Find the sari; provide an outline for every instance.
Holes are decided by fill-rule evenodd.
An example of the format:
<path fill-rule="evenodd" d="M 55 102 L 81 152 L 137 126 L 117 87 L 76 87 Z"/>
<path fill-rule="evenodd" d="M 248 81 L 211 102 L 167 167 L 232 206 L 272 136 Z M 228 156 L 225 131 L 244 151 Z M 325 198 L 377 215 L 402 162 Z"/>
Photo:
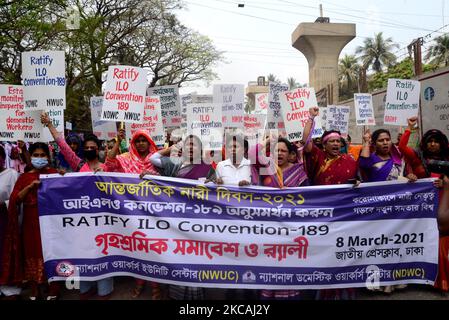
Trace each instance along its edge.
<path fill-rule="evenodd" d="M 368 158 L 360 156 L 359 159 L 359 165 L 362 174 L 367 182 L 371 182 L 388 181 L 397 180 L 401 174 L 403 169 L 401 155 L 398 149 L 393 144 L 390 154 L 390 158 L 386 160 L 381 159 L 376 153 L 372 153 Z"/>
<path fill-rule="evenodd" d="M 139 174 L 145 171 L 150 172 L 147 174 L 156 175 L 160 175 L 158 171 L 150 161 L 149 159 L 151 155 L 158 151 L 157 146 L 151 138 L 148 132 L 144 130 L 139 130 L 135 132 L 132 138 L 129 152 L 118 155 L 113 159 L 107 157 L 105 164 L 108 172 L 115 172 L 132 173 Z M 141 136 L 144 136 L 148 140 L 149 144 L 149 151 L 148 155 L 143 158 L 138 153 L 134 143 L 136 139 Z"/>
<path fill-rule="evenodd" d="M 23 280 L 32 281 L 41 284 L 47 281 L 44 271 L 44 265 L 41 241 L 38 211 L 38 203 L 37 190 L 30 191 L 25 198 L 22 203 L 18 203 L 18 194 L 34 180 L 38 180 L 40 174 L 50 174 L 57 173 L 56 169 L 50 168 L 39 172 L 27 173 L 22 174 L 17 181 L 11 194 L 8 211 L 8 223 L 5 235 L 4 245 L 2 255 L 2 269 L 0 275 L 0 284 L 21 284 Z M 23 219 L 21 228 L 19 225 L 19 204 L 23 204 Z"/>
<path fill-rule="evenodd" d="M 211 165 L 202 163 L 200 164 L 189 164 L 185 166 L 182 166 L 182 160 L 178 161 L 174 161 L 169 157 L 161 157 L 162 167 L 162 175 L 167 176 L 188 179 L 197 180 L 200 178 L 209 178 L 213 174 L 214 170 Z M 169 298 L 175 300 L 204 300 L 205 296 L 205 289 L 200 287 L 191 287 L 176 285 L 169 285 L 168 289 L 169 291 Z"/>
<path fill-rule="evenodd" d="M 306 165 L 308 176 L 311 181 L 311 185 L 323 185 L 344 184 L 348 183 L 348 180 L 356 178 L 357 174 L 357 163 L 349 154 L 342 154 L 337 157 L 332 159 L 328 159 L 326 153 L 313 145 L 311 153 L 305 153 Z"/>

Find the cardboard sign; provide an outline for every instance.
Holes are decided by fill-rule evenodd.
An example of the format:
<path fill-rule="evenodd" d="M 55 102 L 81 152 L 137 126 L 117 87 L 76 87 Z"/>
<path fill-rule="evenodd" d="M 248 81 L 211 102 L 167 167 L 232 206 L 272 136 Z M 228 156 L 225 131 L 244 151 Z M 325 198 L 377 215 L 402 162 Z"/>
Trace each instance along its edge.
<path fill-rule="evenodd" d="M 44 111 L 48 114 L 51 121 L 56 130 L 57 131 L 63 134 L 64 134 L 64 110 L 62 109 L 50 109 Z M 54 139 L 50 132 L 48 128 L 44 127 L 43 130 L 43 141 L 50 142 L 50 141 L 54 141 Z"/>
<path fill-rule="evenodd" d="M 147 77 L 147 71 L 141 68 L 129 66 L 109 66 L 104 96 L 101 120 L 118 122 L 119 121 L 131 123 L 143 123 Z"/>
<path fill-rule="evenodd" d="M 375 126 L 375 117 L 374 112 L 372 94 L 367 94 L 360 93 L 358 94 L 354 94 L 354 101 L 356 117 L 356 125 L 359 126 L 371 125 Z"/>
<path fill-rule="evenodd" d="M 411 80 L 389 79 L 388 81 L 387 96 L 385 106 L 384 125 L 407 126 L 407 119 L 418 115 L 419 110 L 420 86 L 420 81 Z"/>
<path fill-rule="evenodd" d="M 103 103 L 103 99 L 102 95 L 97 97 L 91 97 L 90 101 L 91 117 L 93 134 L 95 134 L 99 140 L 110 140 L 116 137 L 117 135 L 116 123 L 101 120 L 102 107 Z"/>
<path fill-rule="evenodd" d="M 187 134 L 193 134 L 201 138 L 204 149 L 215 150 L 221 150 L 223 142 L 223 134 L 222 111 L 221 105 L 207 104 L 192 104 L 187 111 Z"/>
<path fill-rule="evenodd" d="M 244 117 L 244 134 L 251 146 L 252 145 L 257 141 L 257 140 L 259 136 L 263 136 L 264 131 L 266 124 L 266 118 L 267 118 L 266 114 L 245 114 Z"/>
<path fill-rule="evenodd" d="M 197 94 L 192 97 L 192 103 L 197 104 L 207 103 L 212 104 L 213 102 L 213 95 L 207 95 L 209 94 L 201 95 L 197 95 Z"/>
<path fill-rule="evenodd" d="M 18 139 L 26 142 L 33 142 L 42 141 L 42 126 L 40 120 L 41 111 L 25 111 L 24 107 L 23 86 L 11 85 L 0 85 L 0 141 L 5 141 L 16 142 Z"/>
<path fill-rule="evenodd" d="M 142 124 L 129 124 L 125 127 L 129 128 L 129 133 L 127 133 L 127 137 L 132 137 L 136 131 L 141 130 L 147 130 L 153 140 L 157 146 L 163 146 L 165 143 L 165 134 L 162 121 L 161 109 L 161 105 L 160 100 L 158 96 L 153 96 L 151 97 L 146 97 L 144 120 Z"/>
<path fill-rule="evenodd" d="M 28 111 L 52 109 L 65 109 L 66 105 L 66 97 L 65 88 L 66 84 L 65 73 L 65 55 L 64 51 L 37 51 L 33 52 L 22 52 L 22 75 L 24 90 L 23 96 L 25 105 L 24 109 Z"/>
<path fill-rule="evenodd" d="M 161 110 L 162 114 L 163 124 L 165 128 L 172 128 L 181 126 L 181 111 L 179 95 L 179 87 L 176 85 L 169 85 L 171 86 L 151 87 L 147 88 L 147 96 L 160 96 Z"/>
<path fill-rule="evenodd" d="M 309 108 L 318 106 L 314 88 L 297 88 L 297 89 L 290 91 L 279 93 L 280 101 L 282 113 L 288 140 L 292 142 L 303 140 L 303 133 L 305 125 L 309 117 Z"/>
<path fill-rule="evenodd" d="M 196 93 L 192 93 L 185 95 L 181 95 L 181 99 L 180 97 L 181 103 L 181 128 L 184 132 L 185 131 L 187 130 L 187 109 L 190 103 L 191 104 L 193 101 L 193 99 Z"/>
<path fill-rule="evenodd" d="M 221 105 L 222 109 L 223 123 L 224 127 L 233 128 L 243 128 L 244 102 L 244 85 L 234 84 L 225 84 L 221 85 L 213 85 L 213 103 L 217 105 Z"/>
<path fill-rule="evenodd" d="M 255 112 L 265 113 L 266 115 L 268 108 L 268 93 L 264 93 L 260 94 L 256 94 L 255 97 Z"/>
<path fill-rule="evenodd" d="M 267 130 L 279 130 L 279 135 L 286 135 L 285 127 L 281 112 L 280 95 L 281 91 L 282 92 L 288 91 L 288 85 L 271 82 L 269 84 L 269 101 L 267 115 Z"/>
<path fill-rule="evenodd" d="M 350 106 L 343 106 L 329 105 L 327 108 L 327 113 L 326 115 L 327 119 L 327 123 L 326 130 L 336 130 L 340 131 L 341 135 L 345 137 L 348 133 L 349 127 Z"/>

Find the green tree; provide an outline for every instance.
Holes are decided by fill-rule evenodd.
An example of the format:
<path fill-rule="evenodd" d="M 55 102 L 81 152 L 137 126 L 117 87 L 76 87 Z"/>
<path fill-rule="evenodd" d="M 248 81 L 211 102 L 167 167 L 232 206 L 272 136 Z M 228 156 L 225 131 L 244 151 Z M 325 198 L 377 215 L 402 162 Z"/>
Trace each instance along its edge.
<path fill-rule="evenodd" d="M 425 59 L 431 63 L 437 66 L 449 66 L 449 34 L 445 34 L 435 39 L 435 43 L 430 47 Z"/>
<path fill-rule="evenodd" d="M 365 38 L 363 46 L 359 46 L 356 50 L 356 54 L 359 54 L 362 66 L 366 71 L 371 67 L 374 71 L 378 73 L 382 71 L 384 67 L 389 67 L 393 65 L 396 61 L 396 57 L 392 51 L 400 46 L 398 44 L 394 43 L 391 37 L 384 39 L 382 32 L 375 34 L 374 38 Z"/>
<path fill-rule="evenodd" d="M 344 99 L 352 98 L 351 97 L 355 91 L 360 91 L 359 80 L 360 66 L 358 63 L 357 58 L 353 55 L 345 55 L 339 62 L 338 70 L 339 74 L 339 82 L 340 96 Z"/>
<path fill-rule="evenodd" d="M 388 83 L 388 79 L 394 78 L 401 79 L 410 79 L 415 76 L 414 71 L 414 61 L 410 58 L 406 58 L 400 62 L 395 65 L 390 67 L 386 72 L 377 73 L 373 75 L 368 81 L 368 87 L 370 91 L 386 88 Z M 433 70 L 436 66 L 429 64 L 423 64 L 423 71 L 426 72 Z"/>
<path fill-rule="evenodd" d="M 270 73 L 267 77 L 267 80 L 270 82 L 280 82 L 280 81 L 275 75 Z"/>
<path fill-rule="evenodd" d="M 297 88 L 301 86 L 300 85 L 296 80 L 295 78 L 291 77 L 287 79 L 287 83 L 289 87 L 289 90 L 292 90 Z"/>

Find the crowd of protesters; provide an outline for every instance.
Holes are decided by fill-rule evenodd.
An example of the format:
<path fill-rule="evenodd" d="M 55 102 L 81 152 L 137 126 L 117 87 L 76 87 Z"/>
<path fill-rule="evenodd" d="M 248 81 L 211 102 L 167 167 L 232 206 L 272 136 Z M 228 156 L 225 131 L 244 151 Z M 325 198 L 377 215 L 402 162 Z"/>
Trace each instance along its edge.
<path fill-rule="evenodd" d="M 39 224 L 37 191 L 41 174 L 73 172 L 118 172 L 139 174 L 142 179 L 146 174 L 197 180 L 219 184 L 239 186 L 257 185 L 278 188 L 341 184 L 401 180 L 413 182 L 419 179 L 434 177 L 434 186 L 440 189 L 440 204 L 438 209 L 439 245 L 439 271 L 435 287 L 442 291 L 449 291 L 449 177 L 432 165 L 432 159 L 449 163 L 449 148 L 448 139 L 441 131 L 434 129 L 425 132 L 418 147 L 414 149 L 408 146 L 410 135 L 417 130 L 417 118 L 408 119 L 408 126 L 396 146 L 388 130 L 364 131 L 362 146 L 353 145 L 349 136 L 344 138 L 337 130 L 325 131 L 320 139 L 311 139 L 315 118 L 318 114 L 318 108 L 310 108 L 310 115 L 303 132 L 304 141 L 293 143 L 284 138 L 268 135 L 263 142 L 249 147 L 243 136 L 233 135 L 226 138 L 222 154 L 203 150 L 202 141 L 194 135 L 189 135 L 180 141 L 170 142 L 162 149 L 158 149 L 148 132 L 138 131 L 132 136 L 127 150 L 124 143 L 125 131 L 120 129 L 116 139 L 100 142 L 94 134 L 87 134 L 81 139 L 77 134 L 71 134 L 64 138 L 62 133 L 57 132 L 46 113 L 42 115 L 41 122 L 49 128 L 55 143 L 1 143 L 0 148 L 0 292 L 2 296 L 10 299 L 21 297 L 23 288 L 30 288 L 27 299 L 58 299 L 61 289 L 57 282 L 48 283 L 45 275 Z M 208 298 L 203 287 L 166 286 L 149 281 L 152 299 L 200 300 Z M 88 299 L 95 295 L 103 299 L 110 298 L 114 290 L 114 278 L 109 278 L 97 281 L 82 281 L 80 285 L 80 299 Z M 302 299 L 303 293 L 298 290 L 248 290 L 255 294 L 249 296 L 263 299 Z M 357 294 L 357 289 L 332 289 L 313 292 L 316 299 L 355 299 Z M 136 299 L 145 288 L 146 281 L 136 278 L 134 291 L 129 294 Z M 389 287 L 379 289 L 388 293 L 405 286 Z M 208 157 L 215 161 L 202 161 Z"/>

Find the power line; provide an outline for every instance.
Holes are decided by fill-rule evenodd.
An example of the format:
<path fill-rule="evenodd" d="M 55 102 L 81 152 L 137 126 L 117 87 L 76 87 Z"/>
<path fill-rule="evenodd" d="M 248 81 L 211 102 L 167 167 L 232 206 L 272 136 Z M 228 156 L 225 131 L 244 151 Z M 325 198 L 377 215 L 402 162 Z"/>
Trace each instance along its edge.
<path fill-rule="evenodd" d="M 414 29 L 418 30 L 431 31 L 430 29 L 421 28 L 404 24 L 402 22 L 401 24 L 383 20 L 375 20 L 373 19 L 374 22 L 379 22 L 379 26 L 380 25 L 387 27 L 395 28 L 408 29 Z M 354 18 L 361 19 L 364 21 L 366 20 L 362 18 L 361 17 L 345 13 L 341 13 L 343 12 L 337 10 L 327 9 L 327 11 L 339 14 L 340 15 L 352 17 Z M 277 0 L 284 3 L 294 4 L 295 3 L 285 0 Z M 300 5 L 303 7 L 311 8 L 315 8 L 315 7 L 304 5 Z M 336 18 L 335 20 L 345 21 L 349 21 L 348 20 L 340 19 Z M 358 23 L 364 24 L 368 24 L 370 23 L 363 22 L 359 22 Z M 217 1 L 221 1 L 219 0 L 214 0 Z"/>

